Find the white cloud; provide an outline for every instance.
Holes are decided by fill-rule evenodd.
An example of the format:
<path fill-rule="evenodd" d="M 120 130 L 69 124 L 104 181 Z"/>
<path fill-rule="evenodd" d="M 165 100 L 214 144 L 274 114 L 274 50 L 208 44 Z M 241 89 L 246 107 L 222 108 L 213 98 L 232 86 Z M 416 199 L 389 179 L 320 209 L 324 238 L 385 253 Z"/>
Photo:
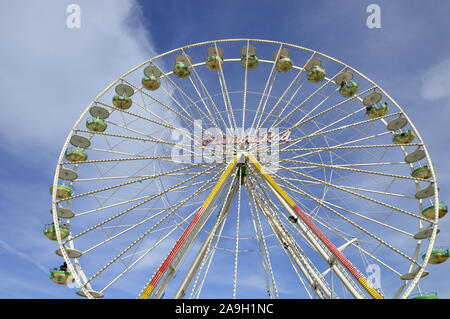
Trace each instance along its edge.
<path fill-rule="evenodd" d="M 423 74 L 422 79 L 421 96 L 425 99 L 433 101 L 440 100 L 446 98 L 450 101 L 450 58 L 438 63 L 434 65 Z"/>
<path fill-rule="evenodd" d="M 8 153 L 30 161 L 30 167 L 20 167 L 21 173 L 17 179 L 5 178 L 1 184 L 4 205 L 2 216 L 7 220 L 0 239 L 1 261 L 12 266 L 14 262 L 26 261 L 34 264 L 35 280 L 22 283 L 23 267 L 12 268 L 7 275 L 11 280 L 4 280 L 0 286 L 0 296 L 44 296 L 57 288 L 47 279 L 48 271 L 44 265 L 57 267 L 53 244 L 43 237 L 39 225 L 50 220 L 48 209 L 50 198 L 41 189 L 47 190 L 49 180 L 41 179 L 34 184 L 32 169 L 47 170 L 49 161 L 53 162 L 73 124 L 90 102 L 113 80 L 128 70 L 155 55 L 155 49 L 143 23 L 141 9 L 136 0 L 105 1 L 76 0 L 81 9 L 81 29 L 70 29 L 66 27 L 67 7 L 72 1 L 49 0 L 35 1 L 18 0 L 9 2 L 0 1 L 0 28 L 5 31 L 2 35 L 0 86 L 2 90 L 2 104 L 0 118 L 0 136 L 3 147 L 8 147 Z M 16 182 L 22 178 L 29 178 L 28 185 L 34 189 L 25 200 L 17 198 L 19 184 Z M 37 156 L 25 157 L 23 151 L 40 150 Z M 17 292 L 27 286 L 29 295 Z M 48 288 L 40 288 L 42 283 L 49 284 Z M 4 162 L 11 158 L 4 154 Z M 73 290 L 66 293 L 72 297 Z M 42 204 L 43 199 L 49 203 Z"/>
<path fill-rule="evenodd" d="M 10 31 L 2 33 L 2 49 L 0 55 L 2 66 L 0 85 L 2 89 L 2 114 L 0 118 L 0 134 L 2 141 L 8 145 L 36 146 L 46 150 L 59 150 L 73 124 L 92 99 L 117 77 L 155 54 L 150 38 L 142 22 L 142 14 L 136 1 L 110 1 L 102 0 L 94 1 L 80 0 L 76 2 L 81 7 L 81 29 L 68 29 L 65 22 L 69 15 L 66 11 L 69 1 L 44 0 L 39 2 L 19 1 L 1 2 L 0 7 L 0 28 Z"/>

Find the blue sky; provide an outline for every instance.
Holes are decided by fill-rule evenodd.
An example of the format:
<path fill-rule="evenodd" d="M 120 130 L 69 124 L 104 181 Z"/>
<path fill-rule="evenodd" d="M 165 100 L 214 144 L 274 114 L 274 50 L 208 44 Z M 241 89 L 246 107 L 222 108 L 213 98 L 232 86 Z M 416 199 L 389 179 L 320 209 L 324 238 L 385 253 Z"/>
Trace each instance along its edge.
<path fill-rule="evenodd" d="M 61 263 L 54 253 L 55 245 L 42 236 L 41 227 L 49 221 L 50 196 L 48 188 L 52 181 L 56 161 L 67 134 L 80 113 L 105 86 L 125 71 L 156 54 L 191 43 L 222 38 L 255 38 L 279 40 L 318 50 L 351 65 L 381 85 L 403 107 L 418 129 L 428 147 L 435 166 L 440 184 L 440 198 L 448 202 L 450 186 L 450 168 L 448 164 L 448 122 L 450 118 L 450 3 L 438 0 L 422 1 L 369 1 L 355 0 L 333 1 L 189 1 L 64 1 L 18 1 L 0 1 L 0 27 L 3 42 L 0 57 L 2 72 L 0 79 L 3 102 L 0 120 L 1 151 L 0 194 L 0 298 L 72 298 L 74 290 L 56 286 L 49 281 L 46 270 Z M 442 297 L 450 298 L 449 263 L 430 267 L 431 273 L 422 284 L 425 290 L 438 291 Z M 66 29 L 66 8 L 72 2 L 81 6 L 81 29 Z M 367 7 L 371 2 L 381 6 L 381 29 L 370 29 L 366 27 Z M 442 220 L 437 245 L 450 244 L 450 223 L 447 218 Z"/>

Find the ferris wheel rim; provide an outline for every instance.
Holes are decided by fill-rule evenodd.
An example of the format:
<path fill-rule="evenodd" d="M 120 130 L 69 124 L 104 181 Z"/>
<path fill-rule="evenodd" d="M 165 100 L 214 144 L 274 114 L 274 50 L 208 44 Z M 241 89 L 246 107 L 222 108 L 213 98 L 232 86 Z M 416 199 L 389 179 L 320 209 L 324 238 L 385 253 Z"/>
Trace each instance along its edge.
<path fill-rule="evenodd" d="M 291 47 L 317 55 L 321 56 L 337 63 L 354 72 L 374 86 L 374 90 L 378 90 L 393 103 L 401 111 L 402 115 L 407 119 L 408 123 L 412 128 L 420 141 L 421 147 L 425 153 L 427 162 L 431 164 L 430 167 L 433 177 L 433 182 L 435 207 L 438 207 L 439 201 L 438 182 L 427 147 L 414 124 L 398 103 L 381 87 L 356 69 L 341 61 L 315 50 L 310 49 L 293 44 L 277 41 L 257 39 L 243 39 L 225 39 L 208 41 L 187 45 L 168 51 L 149 59 L 126 72 L 108 85 L 87 107 L 75 123 L 69 133 L 63 146 L 59 157 L 54 176 L 52 196 L 52 203 L 53 221 L 57 229 L 59 229 L 59 221 L 57 212 L 56 187 L 58 183 L 59 175 L 62 165 L 65 151 L 69 145 L 72 134 L 81 131 L 76 129 L 82 120 L 101 97 L 107 92 L 116 84 L 123 80 L 126 76 L 134 72 L 143 66 L 166 55 L 194 47 L 225 42 L 257 42 L 276 44 Z M 428 247 L 422 265 L 412 281 L 409 284 L 405 292 L 403 293 L 402 298 L 406 298 L 412 291 L 423 274 L 432 251 L 436 237 L 438 228 L 438 219 L 435 219 L 432 223 L 433 230 L 430 238 Z M 61 253 L 70 270 L 74 270 L 73 266 L 64 246 L 58 231 L 56 233 L 57 239 Z M 75 271 L 73 271 L 76 282 L 80 285 L 83 292 L 89 298 L 93 298 L 89 290 L 82 285 Z M 167 77 L 171 72 L 163 74 Z M 273 63 L 271 60 L 266 62 Z M 205 64 L 204 62 L 197 65 Z"/>

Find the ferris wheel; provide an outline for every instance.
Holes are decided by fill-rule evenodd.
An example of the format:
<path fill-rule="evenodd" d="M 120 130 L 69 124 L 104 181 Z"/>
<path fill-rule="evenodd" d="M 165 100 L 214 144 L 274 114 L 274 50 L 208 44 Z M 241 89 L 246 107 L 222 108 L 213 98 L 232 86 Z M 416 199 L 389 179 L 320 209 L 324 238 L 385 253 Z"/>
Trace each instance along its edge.
<path fill-rule="evenodd" d="M 50 271 L 50 279 L 59 284 L 77 283 L 77 295 L 89 298 L 115 297 L 162 298 L 407 298 L 414 294 L 419 298 L 437 298 L 436 294 L 421 291 L 419 281 L 450 256 L 447 247 L 435 247 L 439 219 L 449 210 L 439 199 L 437 179 L 426 146 L 405 111 L 377 84 L 349 65 L 317 51 L 288 43 L 256 39 L 225 39 L 188 45 L 156 56 L 124 73 L 103 90 L 82 113 L 70 131 L 59 157 L 51 190 L 53 222 L 45 226 L 44 235 L 60 244 L 55 253 L 64 259 L 64 265 Z"/>

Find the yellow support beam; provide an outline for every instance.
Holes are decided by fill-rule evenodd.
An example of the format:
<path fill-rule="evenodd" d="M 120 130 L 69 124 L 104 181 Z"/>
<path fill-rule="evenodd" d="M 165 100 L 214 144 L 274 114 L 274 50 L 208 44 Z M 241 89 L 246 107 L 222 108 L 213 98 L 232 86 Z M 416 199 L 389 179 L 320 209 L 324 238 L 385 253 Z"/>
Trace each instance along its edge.
<path fill-rule="evenodd" d="M 296 204 L 291 198 L 270 175 L 252 154 L 248 154 L 247 157 L 251 163 L 263 177 L 273 188 L 280 196 L 296 213 L 304 223 L 342 264 L 358 281 L 371 296 L 376 299 L 384 299 L 383 295 L 379 291 L 372 287 L 366 278 L 357 269 L 341 252 L 320 230 L 300 208 Z"/>
<path fill-rule="evenodd" d="M 138 299 L 148 299 L 160 281 L 160 280 L 167 272 L 170 268 L 176 256 L 180 251 L 182 246 L 186 243 L 194 228 L 198 224 L 202 217 L 211 207 L 223 189 L 226 182 L 235 168 L 238 162 L 238 157 L 236 155 L 228 164 L 226 168 L 202 205 L 197 211 L 189 225 L 171 250 L 169 254 L 141 292 Z"/>

